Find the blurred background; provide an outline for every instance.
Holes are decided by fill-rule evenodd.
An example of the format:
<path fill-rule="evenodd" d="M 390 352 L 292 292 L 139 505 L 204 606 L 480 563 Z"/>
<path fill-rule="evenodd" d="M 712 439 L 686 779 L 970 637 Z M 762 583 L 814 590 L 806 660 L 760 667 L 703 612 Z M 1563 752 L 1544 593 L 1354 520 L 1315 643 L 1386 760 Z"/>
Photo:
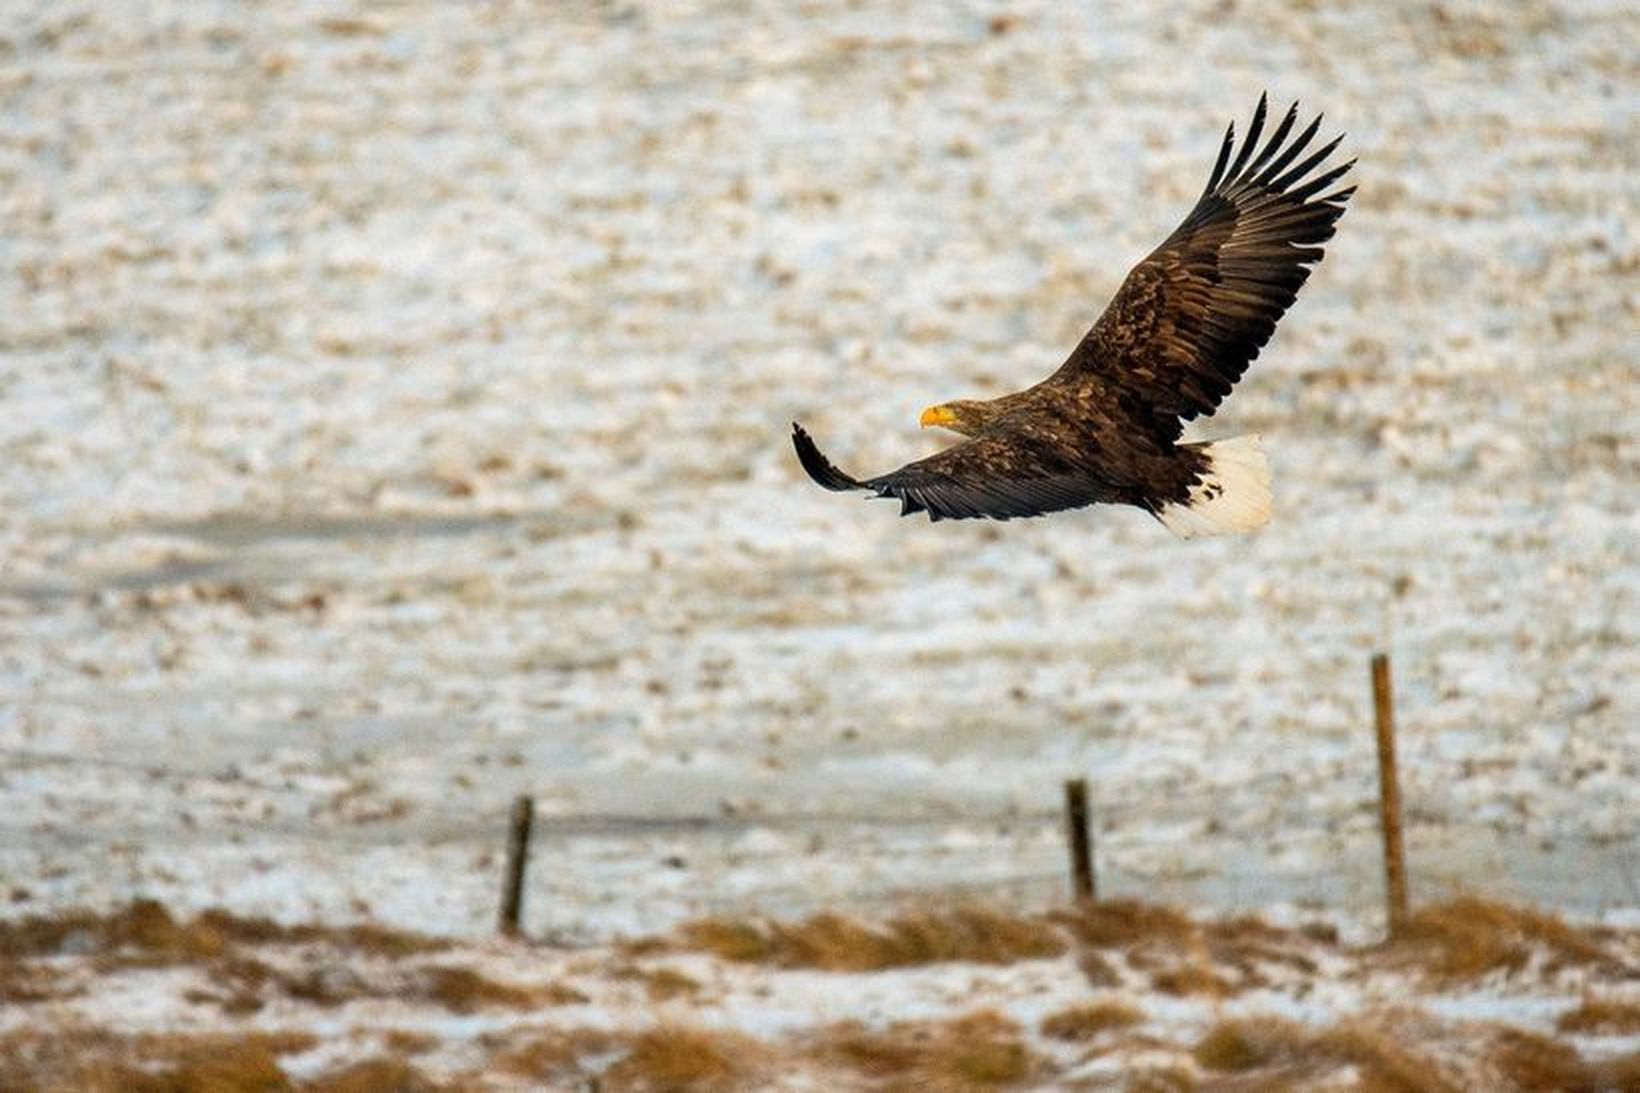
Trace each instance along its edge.
<path fill-rule="evenodd" d="M 155 897 L 169 905 L 476 936 L 492 929 L 507 804 L 529 793 L 541 816 L 527 925 L 544 935 L 602 938 L 727 908 L 787 912 L 948 889 L 1062 898 L 1059 781 L 1090 778 L 1103 890 L 1213 907 L 1318 908 L 1371 920 L 1378 893 L 1368 653 L 1394 655 L 1415 897 L 1460 887 L 1630 921 L 1640 907 L 1634 786 L 1640 775 L 1636 440 L 1635 81 L 1632 16 L 1621 3 L 1308 4 L 1220 0 L 1155 6 L 1040 3 L 8 4 L 0 39 L 0 894 L 6 915 Z M 1009 525 L 927 523 L 813 488 L 791 457 L 788 422 L 801 418 L 845 469 L 875 473 L 942 444 L 915 427 L 923 405 L 1024 387 L 1054 369 L 1132 266 L 1180 220 L 1205 181 L 1226 122 L 1246 120 L 1264 89 L 1346 130 L 1360 188 L 1326 257 L 1267 350 L 1198 438 L 1262 431 L 1275 468 L 1276 518 L 1250 539 L 1180 543 L 1140 512 L 1102 508 Z"/>

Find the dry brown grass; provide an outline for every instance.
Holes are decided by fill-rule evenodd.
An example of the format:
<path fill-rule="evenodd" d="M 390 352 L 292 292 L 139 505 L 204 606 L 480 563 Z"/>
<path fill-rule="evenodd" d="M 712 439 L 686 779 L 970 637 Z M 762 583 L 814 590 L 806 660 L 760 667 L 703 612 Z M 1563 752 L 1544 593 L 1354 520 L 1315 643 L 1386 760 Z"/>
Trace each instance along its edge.
<path fill-rule="evenodd" d="M 1199 1065 L 1208 1070 L 1260 1076 L 1255 1083 L 1263 1087 L 1305 1088 L 1317 1084 L 1326 1071 L 1348 1065 L 1356 1068 L 1355 1087 L 1373 1093 L 1461 1093 L 1461 1088 L 1446 1080 L 1430 1059 L 1413 1054 L 1401 1046 L 1401 1035 L 1353 1022 L 1318 1031 L 1274 1016 L 1227 1020 L 1214 1026 L 1197 1044 L 1192 1054 Z"/>
<path fill-rule="evenodd" d="M 447 941 L 412 932 L 368 923 L 345 926 L 329 926 L 310 924 L 280 924 L 264 918 L 239 916 L 220 909 L 210 909 L 199 914 L 193 921 L 196 926 L 215 930 L 232 941 L 245 944 L 324 944 L 358 953 L 386 957 L 400 957 L 444 950 L 450 946 Z"/>
<path fill-rule="evenodd" d="M 1390 949 L 1412 959 L 1437 978 L 1451 982 L 1469 980 L 1494 971 L 1516 972 L 1525 967 L 1535 951 L 1545 953 L 1549 972 L 1568 966 L 1614 967 L 1618 962 L 1604 943 L 1607 931 L 1569 925 L 1556 915 L 1523 907 L 1468 897 L 1416 910 Z"/>
<path fill-rule="evenodd" d="M 1512 1029 L 1499 1033 L 1490 1060 L 1512 1088 L 1524 1091 L 1553 1091 L 1559 1093 L 1591 1093 L 1606 1088 L 1596 1073 L 1571 1046 L 1524 1030 Z"/>
<path fill-rule="evenodd" d="M 0 954 L 0 1004 L 26 1004 L 70 996 L 80 990 L 64 982 L 64 977 L 52 969 Z"/>
<path fill-rule="evenodd" d="M 1556 1026 L 1561 1032 L 1595 1035 L 1640 1035 L 1640 1002 L 1614 998 L 1586 996 L 1575 1009 L 1565 1012 L 1557 1019 Z"/>
<path fill-rule="evenodd" d="M 71 1090 L 75 1093 L 273 1093 L 294 1088 L 279 1065 L 279 1057 L 309 1049 L 315 1041 L 305 1034 L 245 1033 L 234 1035 L 169 1034 L 122 1036 L 95 1028 L 57 1029 L 49 1031 L 22 1030 L 0 1038 L 0 1088 L 12 1093 L 44 1093 Z"/>
<path fill-rule="evenodd" d="M 643 986 L 650 1001 L 661 1002 L 682 998 L 694 999 L 700 994 L 701 984 L 685 973 L 666 967 L 651 968 L 631 963 L 626 963 L 617 966 L 608 973 L 611 979 L 638 983 Z"/>
<path fill-rule="evenodd" d="M 819 1034 L 811 1054 L 824 1069 L 851 1071 L 864 1078 L 887 1083 L 887 1088 L 952 1091 L 1000 1089 L 1022 1084 L 1044 1074 L 1045 1062 L 1029 1050 L 1016 1023 L 991 1011 L 982 1011 L 948 1022 L 901 1022 L 877 1032 L 852 1023 L 832 1027 Z"/>
<path fill-rule="evenodd" d="M 1160 992 L 1176 996 L 1203 995 L 1211 997 L 1223 997 L 1237 993 L 1240 988 L 1225 977 L 1220 975 L 1204 961 L 1187 959 L 1170 967 L 1155 971 L 1150 978 L 1151 986 Z"/>
<path fill-rule="evenodd" d="M 1080 960 L 1094 985 L 1114 985 L 1116 978 L 1109 962 L 1099 956 L 1099 950 L 1119 950 L 1133 967 L 1149 972 L 1152 986 L 1168 994 L 1226 996 L 1271 982 L 1264 966 L 1278 965 L 1313 973 L 1316 963 L 1306 952 L 1319 944 L 1293 932 L 1272 927 L 1254 916 L 1242 916 L 1219 922 L 1198 923 L 1175 909 L 1134 901 L 1115 901 L 1081 906 L 1052 916 L 1087 947 Z"/>
<path fill-rule="evenodd" d="M 447 1087 L 433 1081 L 404 1059 L 379 1057 L 358 1062 L 324 1074 L 301 1086 L 302 1093 L 432 1093 Z"/>
<path fill-rule="evenodd" d="M 1197 934 L 1198 928 L 1190 918 L 1170 908 L 1129 900 L 1114 900 L 1087 904 L 1053 914 L 1052 918 L 1068 927 L 1079 941 L 1086 945 L 1105 948 L 1124 948 L 1155 941 L 1184 943 Z"/>
<path fill-rule="evenodd" d="M 698 920 L 682 927 L 678 935 L 684 945 L 736 961 L 858 972 L 950 961 L 969 961 L 997 964 L 1062 955 L 1068 946 L 1056 926 L 1041 917 L 1011 915 L 975 905 L 945 910 L 921 910 L 902 913 L 881 924 L 868 924 L 848 916 L 827 912 L 793 923 L 760 923 L 719 919 Z"/>
<path fill-rule="evenodd" d="M 771 930 L 762 924 L 746 920 L 711 918 L 691 921 L 678 928 L 677 936 L 682 946 L 706 952 L 726 960 L 749 963 L 777 963 L 779 954 Z M 636 944 L 629 946 L 628 950 L 638 956 L 665 950 L 652 943 L 647 946 Z"/>
<path fill-rule="evenodd" d="M 1072 953 L 1086 976 L 1103 984 L 1140 981 L 1166 993 L 1222 996 L 1272 981 L 1300 991 L 1328 970 L 1348 978 L 1406 978 L 1406 968 L 1426 967 L 1435 985 L 1459 984 L 1486 972 L 1581 966 L 1590 992 L 1623 977 L 1624 940 L 1614 932 L 1570 926 L 1552 915 L 1473 899 L 1424 909 L 1396 943 L 1359 949 L 1248 917 L 1201 922 L 1168 908 L 1123 901 L 1022 916 L 976 906 L 904 912 L 876 923 L 830 913 L 788 923 L 718 919 L 692 923 L 667 939 L 635 942 L 564 964 L 564 974 L 638 986 L 650 1002 L 699 999 L 701 983 L 651 958 L 683 946 L 769 967 L 864 972 L 950 961 L 1002 964 Z M 153 967 L 195 968 L 183 997 L 243 1016 L 281 999 L 329 1008 L 362 1000 L 389 999 L 465 1014 L 487 1009 L 526 1010 L 587 1000 L 568 986 L 492 979 L 458 952 L 428 957 L 441 944 L 387 931 L 293 927 L 213 913 L 180 920 L 153 903 L 138 902 L 109 915 L 79 913 L 0 924 L 0 1004 L 35 1005 L 45 1024 L 62 1019 L 50 1004 L 113 972 L 139 983 Z M 480 1037 L 473 1071 L 438 1077 L 439 1088 L 484 1089 L 498 1076 L 559 1089 L 596 1081 L 607 1090 L 758 1088 L 787 1066 L 851 1087 L 980 1091 L 1049 1080 L 1054 1066 L 1009 1019 L 988 1010 L 955 1020 L 900 1022 L 881 1029 L 848 1022 L 774 1044 L 735 1034 L 664 1025 L 639 1035 L 537 1027 Z M 1144 1011 L 1115 999 L 1070 1007 L 1041 1020 L 1040 1035 L 1095 1052 L 1156 1052 L 1149 1088 L 1189 1088 L 1195 1074 L 1212 1088 L 1298 1090 L 1342 1083 L 1373 1093 L 1447 1093 L 1479 1073 L 1499 1089 L 1640 1089 L 1640 1061 L 1591 1061 L 1564 1042 L 1491 1024 L 1438 1022 L 1415 1010 L 1378 1011 L 1371 1018 L 1318 1029 L 1266 1016 L 1223 1021 L 1190 1048 L 1122 1031 L 1147 1020 Z M 279 1058 L 307 1042 L 274 1037 L 123 1036 L 59 1025 L 52 1033 L 0 1036 L 0 1090 L 66 1089 L 102 1091 L 287 1089 Z M 309 1085 L 323 1093 L 432 1088 L 412 1057 L 444 1042 L 410 1033 L 401 1044 L 384 1039 Z M 1558 1020 L 1561 1033 L 1631 1035 L 1640 1030 L 1640 1003 L 1592 993 Z"/>
<path fill-rule="evenodd" d="M 189 1001 L 198 1004 L 215 1003 L 226 1014 L 240 1016 L 258 1011 L 266 1004 L 266 985 L 280 981 L 280 974 L 268 964 L 254 957 L 234 955 L 211 962 L 207 986 L 187 991 L 184 997 Z"/>
<path fill-rule="evenodd" d="M 674 1093 L 693 1091 L 718 1091 L 757 1087 L 770 1053 L 762 1043 L 740 1034 L 663 1024 L 633 1037 L 629 1052 L 602 1075 L 601 1085 L 614 1093 L 652 1091 Z"/>
<path fill-rule="evenodd" d="M 559 984 L 520 986 L 497 981 L 462 966 L 428 965 L 373 974 L 332 963 L 313 963 L 297 971 L 283 971 L 255 958 L 236 957 L 216 963 L 212 970 L 212 989 L 193 992 L 189 999 L 198 1002 L 213 1001 L 230 1014 L 254 1013 L 275 996 L 284 996 L 326 1009 L 361 1000 L 390 999 L 413 1003 L 430 1003 L 460 1015 L 491 1008 L 527 1009 L 586 1002 L 586 995 Z"/>
<path fill-rule="evenodd" d="M 1590 1070 L 1601 1089 L 1629 1091 L 1640 1090 L 1640 1052 L 1631 1052 L 1625 1055 L 1605 1060 L 1591 1065 Z"/>
<path fill-rule="evenodd" d="M 1493 1040 L 1490 1062 L 1510 1088 L 1528 1093 L 1604 1093 L 1640 1089 L 1640 1053 L 1596 1061 L 1586 1060 L 1570 1045 L 1526 1030 L 1511 1028 L 1500 1031 Z"/>
<path fill-rule="evenodd" d="M 1090 986 L 1097 988 L 1109 988 L 1121 985 L 1121 977 L 1110 960 L 1096 950 L 1089 949 L 1078 955 L 1077 966 Z"/>
<path fill-rule="evenodd" d="M 445 948 L 445 943 L 411 933 L 367 925 L 345 927 L 289 926 L 258 918 L 248 918 L 210 909 L 190 919 L 178 919 L 157 901 L 141 899 L 110 913 L 78 911 L 0 922 L 0 955 L 18 959 L 74 953 L 99 956 L 105 966 L 206 962 L 225 955 L 233 945 L 300 944 L 322 943 L 349 950 L 387 957 L 398 957 Z"/>
<path fill-rule="evenodd" d="M 403 999 L 424 999 L 453 1012 L 464 1014 L 487 1008 L 527 1009 L 587 1002 L 587 996 L 559 984 L 524 987 L 497 982 L 467 968 L 452 966 L 432 966 L 418 969 L 408 989 L 394 992 L 388 996 Z"/>
<path fill-rule="evenodd" d="M 1194 1074 L 1187 1068 L 1180 1066 L 1168 1067 L 1149 1067 L 1138 1070 L 1128 1078 L 1124 1093 L 1192 1093 L 1200 1087 Z"/>
<path fill-rule="evenodd" d="M 1104 1031 L 1128 1027 L 1146 1020 L 1144 1012 L 1136 1006 L 1119 1000 L 1106 1000 L 1087 1004 L 1073 1006 L 1050 1015 L 1041 1021 L 1038 1029 L 1044 1036 L 1054 1039 L 1075 1042 L 1091 1041 Z"/>
<path fill-rule="evenodd" d="M 1229 920 L 1207 923 L 1202 928 L 1204 949 L 1215 961 L 1235 970 L 1243 987 L 1267 985 L 1269 978 L 1265 971 L 1272 967 L 1289 970 L 1311 977 L 1317 970 L 1315 951 L 1336 948 L 1336 930 L 1329 939 L 1316 937 L 1310 932 L 1288 930 L 1274 927 L 1255 917 L 1243 915 Z"/>
<path fill-rule="evenodd" d="M 230 940 L 212 924 L 179 924 L 159 902 L 139 899 L 121 910 L 105 914 L 81 911 L 22 919 L 0 924 L 0 952 L 16 959 L 69 953 L 95 955 L 135 963 L 161 963 L 209 960 L 223 955 Z"/>
<path fill-rule="evenodd" d="M 623 1041 L 618 1035 L 598 1029 L 549 1027 L 534 1029 L 515 1029 L 480 1037 L 479 1044 L 490 1052 L 488 1069 L 510 1075 L 516 1075 L 554 1086 L 574 1085 L 577 1079 L 590 1076 L 586 1061 L 608 1056 L 619 1049 Z"/>
<path fill-rule="evenodd" d="M 869 1029 L 861 1023 L 850 1021 L 823 1029 L 817 1037 L 815 1054 L 827 1067 L 838 1067 L 876 1077 L 903 1075 L 917 1067 L 922 1055 L 922 1047 L 911 1038 Z"/>
<path fill-rule="evenodd" d="M 230 1015 L 258 1011 L 274 993 L 325 1007 L 359 999 L 388 997 L 431 1002 L 461 1014 L 489 1006 L 520 1008 L 586 1001 L 581 994 L 558 984 L 527 988 L 498 983 L 466 968 L 430 965 L 372 980 L 322 954 L 301 971 L 285 971 L 243 951 L 251 946 L 324 943 L 395 962 L 407 956 L 444 948 L 444 944 L 413 935 L 367 927 L 290 927 L 209 910 L 191 920 L 178 920 L 154 901 L 139 900 L 109 915 L 79 912 L 0 923 L 0 1000 L 22 1004 L 65 996 L 56 974 L 36 962 L 57 955 L 85 955 L 100 974 L 125 968 L 191 965 L 204 969 L 209 986 L 188 993 L 189 1001 L 218 1003 Z"/>
<path fill-rule="evenodd" d="M 1357 1071 L 1357 1081 L 1362 1093 L 1463 1093 L 1463 1087 L 1444 1077 L 1430 1058 L 1408 1050 L 1404 1044 L 1417 1035 L 1416 1028 L 1385 1029 L 1357 1021 L 1349 1021 L 1320 1032 L 1315 1038 L 1315 1048 L 1321 1056 L 1354 1065 Z"/>
<path fill-rule="evenodd" d="M 412 1056 L 432 1050 L 442 1042 L 440 1038 L 424 1031 L 398 1028 L 391 1028 L 381 1032 L 384 1047 L 394 1055 L 403 1056 Z"/>
<path fill-rule="evenodd" d="M 1197 1063 L 1205 1069 L 1232 1072 L 1243 1072 L 1301 1060 L 1310 1054 L 1312 1035 L 1308 1029 L 1289 1021 L 1273 1017 L 1236 1018 L 1221 1022 L 1212 1027 L 1195 1046 L 1192 1053 Z"/>

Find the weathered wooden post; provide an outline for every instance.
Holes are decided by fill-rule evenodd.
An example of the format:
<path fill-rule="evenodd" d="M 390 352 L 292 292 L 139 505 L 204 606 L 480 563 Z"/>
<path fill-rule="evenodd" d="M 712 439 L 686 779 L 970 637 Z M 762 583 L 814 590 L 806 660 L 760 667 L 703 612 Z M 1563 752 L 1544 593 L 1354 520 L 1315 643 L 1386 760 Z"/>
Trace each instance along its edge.
<path fill-rule="evenodd" d="M 1385 893 L 1389 932 L 1392 937 L 1401 932 L 1409 915 L 1409 900 L 1404 849 L 1401 806 L 1396 757 L 1393 697 L 1389 659 L 1386 653 L 1377 653 L 1370 659 L 1380 783 L 1380 815 L 1384 854 Z"/>
<path fill-rule="evenodd" d="M 506 936 L 517 936 L 520 931 L 523 891 L 533 819 L 533 799 L 526 794 L 515 799 L 511 812 L 500 919 L 500 932 Z"/>
<path fill-rule="evenodd" d="M 1092 901 L 1097 898 L 1092 856 L 1092 837 L 1088 806 L 1087 781 L 1084 777 L 1065 781 L 1064 786 L 1068 840 L 1070 852 L 1073 894 L 1078 901 Z"/>

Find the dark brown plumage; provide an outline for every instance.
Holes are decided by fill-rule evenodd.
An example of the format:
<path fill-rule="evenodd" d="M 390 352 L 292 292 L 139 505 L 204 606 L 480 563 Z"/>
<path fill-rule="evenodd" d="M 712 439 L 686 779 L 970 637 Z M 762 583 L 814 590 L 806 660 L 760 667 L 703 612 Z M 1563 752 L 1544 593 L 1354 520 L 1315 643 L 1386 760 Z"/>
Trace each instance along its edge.
<path fill-rule="evenodd" d="M 1321 121 L 1319 116 L 1295 136 L 1296 103 L 1260 147 L 1268 106 L 1261 96 L 1246 138 L 1238 148 L 1231 125 L 1203 194 L 1178 228 L 1130 273 L 1103 314 L 1055 373 L 1029 389 L 990 400 L 951 402 L 925 411 L 922 424 L 952 428 L 967 440 L 879 477 L 859 481 L 831 465 L 801 426 L 794 424 L 793 440 L 803 469 L 820 485 L 833 490 L 861 489 L 901 500 L 902 515 L 926 510 L 931 519 L 1027 517 L 1102 502 L 1134 504 L 1151 512 L 1180 535 L 1248 530 L 1263 523 L 1269 512 L 1268 469 L 1254 437 L 1201 445 L 1178 443 L 1185 420 L 1211 415 L 1267 341 L 1317 261 L 1354 187 L 1326 192 L 1354 163 L 1326 164 L 1342 137 L 1309 151 Z"/>

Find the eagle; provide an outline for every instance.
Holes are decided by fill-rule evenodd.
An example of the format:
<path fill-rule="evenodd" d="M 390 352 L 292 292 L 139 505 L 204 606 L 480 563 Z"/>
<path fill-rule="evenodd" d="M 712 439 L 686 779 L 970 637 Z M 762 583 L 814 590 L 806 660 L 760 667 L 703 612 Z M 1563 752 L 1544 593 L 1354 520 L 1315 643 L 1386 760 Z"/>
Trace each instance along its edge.
<path fill-rule="evenodd" d="M 930 520 L 1031 517 L 1101 503 L 1137 505 L 1181 537 L 1252 531 L 1268 522 L 1271 506 L 1269 465 L 1257 434 L 1210 442 L 1182 442 L 1184 422 L 1213 413 L 1259 353 L 1318 261 L 1355 187 L 1334 187 L 1356 161 L 1329 163 L 1343 135 L 1310 150 L 1323 119 L 1318 115 L 1299 131 L 1296 102 L 1260 145 L 1267 118 L 1267 95 L 1261 95 L 1243 142 L 1229 124 L 1204 191 L 1177 229 L 1129 273 L 1104 312 L 1056 371 L 1032 387 L 990 399 L 959 399 L 924 409 L 919 425 L 947 429 L 966 439 L 876 478 L 856 479 L 831 464 L 800 424 L 793 422 L 793 441 L 803 470 L 819 485 L 833 491 L 861 490 L 900 501 L 902 516 L 926 511 Z"/>

